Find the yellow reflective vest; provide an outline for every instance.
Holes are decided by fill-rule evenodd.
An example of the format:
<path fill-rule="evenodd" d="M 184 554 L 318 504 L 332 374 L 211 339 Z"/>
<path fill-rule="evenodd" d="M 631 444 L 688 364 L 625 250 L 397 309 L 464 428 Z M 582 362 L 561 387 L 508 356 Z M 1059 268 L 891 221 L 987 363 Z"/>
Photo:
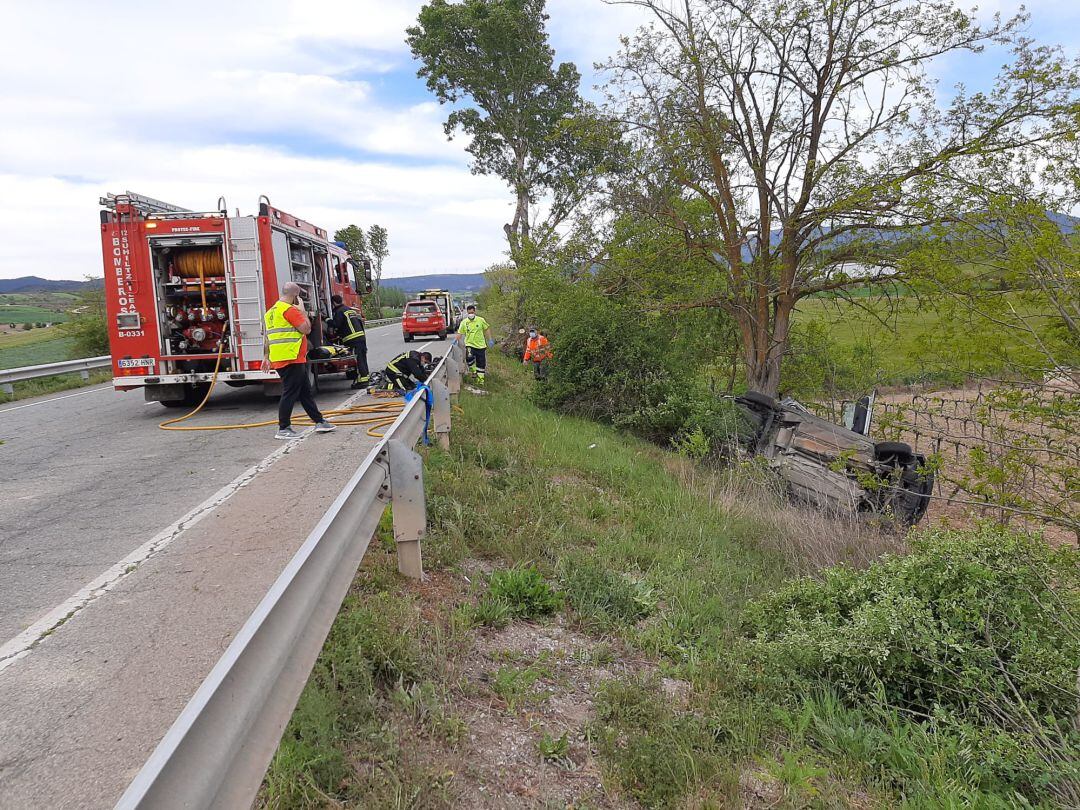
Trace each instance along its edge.
<path fill-rule="evenodd" d="M 285 313 L 293 306 L 282 301 L 278 301 L 265 314 L 264 318 L 269 347 L 269 359 L 271 363 L 292 361 L 297 359 L 305 336 L 285 318 Z"/>
<path fill-rule="evenodd" d="M 486 348 L 485 331 L 489 329 L 489 325 L 484 318 L 478 316 L 472 320 L 467 317 L 463 318 L 458 328 L 458 333 L 464 335 L 466 347 L 482 349 Z"/>

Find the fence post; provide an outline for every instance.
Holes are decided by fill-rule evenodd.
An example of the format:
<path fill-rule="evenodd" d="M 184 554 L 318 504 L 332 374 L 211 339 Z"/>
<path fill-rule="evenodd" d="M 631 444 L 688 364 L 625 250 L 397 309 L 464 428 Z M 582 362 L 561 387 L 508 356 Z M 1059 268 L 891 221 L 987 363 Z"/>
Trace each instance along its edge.
<path fill-rule="evenodd" d="M 394 536 L 397 548 L 399 572 L 408 577 L 419 580 L 423 578 L 421 547 L 421 541 L 426 532 L 426 508 L 423 484 L 423 472 L 421 456 L 405 443 L 397 439 L 390 439 L 387 443 Z"/>
<path fill-rule="evenodd" d="M 434 425 L 439 447 L 446 450 L 450 447 L 449 436 L 451 428 L 451 411 L 450 392 L 448 386 L 439 380 L 435 380 L 430 383 L 434 399 L 433 414 Z"/>

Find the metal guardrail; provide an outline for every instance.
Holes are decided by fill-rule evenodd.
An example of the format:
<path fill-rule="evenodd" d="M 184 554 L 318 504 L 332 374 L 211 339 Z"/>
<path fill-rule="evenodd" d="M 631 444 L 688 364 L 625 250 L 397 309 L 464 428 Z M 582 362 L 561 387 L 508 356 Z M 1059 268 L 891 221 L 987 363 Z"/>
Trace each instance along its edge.
<path fill-rule="evenodd" d="M 426 516 L 421 457 L 411 449 L 424 434 L 428 415 L 424 397 L 413 398 L 362 464 L 260 602 L 118 802 L 117 809 L 220 808 L 250 807 L 304 686 L 386 506 L 393 505 L 393 527 L 400 572 L 414 578 L 422 577 L 421 541 L 425 534 Z M 448 447 L 451 416 L 450 394 L 460 391 L 465 349 L 457 338 L 429 378 L 432 397 L 430 419 L 440 446 Z"/>
<path fill-rule="evenodd" d="M 400 322 L 402 319 L 401 315 L 396 317 L 372 320 L 370 321 L 365 321 L 365 327 L 371 327 L 380 326 L 388 324 Z"/>
<path fill-rule="evenodd" d="M 83 379 L 88 379 L 90 370 L 111 366 L 111 358 L 107 356 L 100 356 L 59 362 L 0 370 L 0 390 L 9 394 L 13 393 L 12 384 L 17 382 L 54 375 L 77 372 L 82 374 Z M 375 327 L 400 322 L 402 318 L 397 318 L 378 319 L 366 322 L 365 327 Z"/>
<path fill-rule="evenodd" d="M 108 355 L 99 357 L 85 358 L 60 362 L 0 370 L 0 386 L 6 386 L 3 390 L 11 393 L 9 386 L 13 383 L 36 378 L 75 372 L 81 372 L 84 379 L 88 378 L 90 370 L 109 366 L 112 360 Z"/>

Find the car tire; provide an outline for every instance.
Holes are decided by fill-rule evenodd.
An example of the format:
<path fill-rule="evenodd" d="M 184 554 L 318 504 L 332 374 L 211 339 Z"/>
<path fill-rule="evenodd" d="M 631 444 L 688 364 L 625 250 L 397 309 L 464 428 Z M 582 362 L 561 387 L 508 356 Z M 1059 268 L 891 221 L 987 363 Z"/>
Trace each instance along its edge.
<path fill-rule="evenodd" d="M 757 391 L 748 391 L 736 398 L 769 410 L 778 410 L 780 406 L 774 398 Z"/>
<path fill-rule="evenodd" d="M 443 341 L 445 341 L 447 337 L 447 333 L 445 330 L 438 333 L 438 340 Z"/>
<path fill-rule="evenodd" d="M 403 333 L 403 340 L 407 343 L 412 342 L 413 338 L 412 334 L 407 333 Z"/>
<path fill-rule="evenodd" d="M 885 441 L 874 444 L 874 455 L 877 460 L 891 459 L 895 458 L 906 462 L 914 459 L 914 453 L 912 447 L 907 443 L 895 441 Z"/>
<path fill-rule="evenodd" d="M 176 399 L 172 400 L 159 400 L 161 405 L 167 408 L 181 408 L 187 406 L 188 403 L 183 399 Z"/>

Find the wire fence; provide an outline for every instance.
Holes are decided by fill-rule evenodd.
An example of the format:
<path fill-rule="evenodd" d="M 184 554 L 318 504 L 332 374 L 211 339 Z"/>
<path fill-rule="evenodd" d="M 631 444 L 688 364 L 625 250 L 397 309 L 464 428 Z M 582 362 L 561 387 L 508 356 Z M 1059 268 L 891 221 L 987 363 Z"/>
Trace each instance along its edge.
<path fill-rule="evenodd" d="M 1080 443 L 1077 429 L 1080 424 L 1080 395 L 1048 384 L 1021 385 L 1003 383 L 940 393 L 879 396 L 875 408 L 874 429 L 875 439 L 904 441 L 926 456 L 936 475 L 935 504 L 930 516 L 990 518 L 1005 524 L 1016 523 L 1044 528 L 1048 535 L 1080 539 Z"/>

